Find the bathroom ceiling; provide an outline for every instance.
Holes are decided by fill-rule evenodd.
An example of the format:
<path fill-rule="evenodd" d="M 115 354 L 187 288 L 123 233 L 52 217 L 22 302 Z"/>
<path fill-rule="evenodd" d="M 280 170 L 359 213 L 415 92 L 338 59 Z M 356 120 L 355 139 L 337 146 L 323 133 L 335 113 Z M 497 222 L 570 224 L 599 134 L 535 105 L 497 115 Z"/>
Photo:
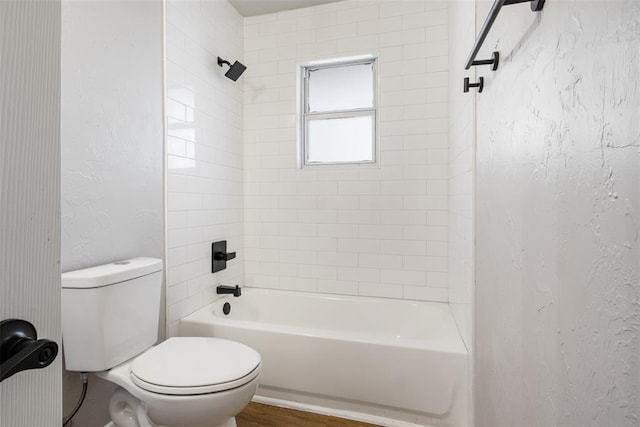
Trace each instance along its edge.
<path fill-rule="evenodd" d="M 342 0 L 228 0 L 236 9 L 244 17 L 260 15 L 282 11 L 314 6 L 338 1 Z"/>

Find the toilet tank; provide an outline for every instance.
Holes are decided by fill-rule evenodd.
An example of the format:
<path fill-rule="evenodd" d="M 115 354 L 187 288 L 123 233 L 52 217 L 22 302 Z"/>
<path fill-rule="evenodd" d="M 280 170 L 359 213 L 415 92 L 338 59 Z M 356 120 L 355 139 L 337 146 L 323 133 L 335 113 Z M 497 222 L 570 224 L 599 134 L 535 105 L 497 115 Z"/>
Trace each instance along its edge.
<path fill-rule="evenodd" d="M 135 258 L 109 264 L 83 269 L 62 274 L 62 314 L 63 348 L 66 369 L 71 371 L 94 372 L 107 370 L 137 355 L 157 342 L 158 334 L 162 277 L 162 260 L 153 258 Z"/>

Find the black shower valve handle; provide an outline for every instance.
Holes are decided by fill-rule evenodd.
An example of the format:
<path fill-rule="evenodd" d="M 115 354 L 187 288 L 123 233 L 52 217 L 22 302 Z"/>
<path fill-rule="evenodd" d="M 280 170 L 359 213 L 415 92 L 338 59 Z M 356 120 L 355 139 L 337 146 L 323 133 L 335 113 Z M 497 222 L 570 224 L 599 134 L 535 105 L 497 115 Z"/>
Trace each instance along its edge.
<path fill-rule="evenodd" d="M 236 252 L 215 252 L 214 255 L 214 259 L 218 261 L 228 261 L 233 259 L 236 258 Z"/>
<path fill-rule="evenodd" d="M 236 258 L 236 252 L 227 252 L 227 240 L 212 242 L 212 250 L 211 254 L 212 262 L 212 273 L 214 273 L 226 269 L 227 260 L 228 261 Z"/>

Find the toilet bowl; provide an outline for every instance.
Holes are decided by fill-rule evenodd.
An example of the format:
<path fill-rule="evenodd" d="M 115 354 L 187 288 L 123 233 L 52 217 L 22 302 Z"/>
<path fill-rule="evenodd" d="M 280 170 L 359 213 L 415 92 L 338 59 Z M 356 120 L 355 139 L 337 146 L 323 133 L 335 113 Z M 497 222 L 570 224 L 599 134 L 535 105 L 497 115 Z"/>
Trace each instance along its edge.
<path fill-rule="evenodd" d="M 112 396 L 110 404 L 110 415 L 115 425 L 122 427 L 137 426 L 126 421 L 135 417 L 139 427 L 172 426 L 197 427 L 235 426 L 234 417 L 249 403 L 257 388 L 261 367 L 259 354 L 247 346 L 231 341 L 214 338 L 181 338 L 168 339 L 132 360 L 96 375 L 121 387 Z"/>
<path fill-rule="evenodd" d="M 109 407 L 113 427 L 234 427 L 235 417 L 250 401 L 256 391 L 261 370 L 261 356 L 248 346 L 224 339 L 197 337 L 174 337 L 153 346 L 157 338 L 162 261 L 150 258 L 138 258 L 62 274 L 63 348 L 67 370 L 94 373 L 98 376 L 119 386 L 111 396 Z"/>

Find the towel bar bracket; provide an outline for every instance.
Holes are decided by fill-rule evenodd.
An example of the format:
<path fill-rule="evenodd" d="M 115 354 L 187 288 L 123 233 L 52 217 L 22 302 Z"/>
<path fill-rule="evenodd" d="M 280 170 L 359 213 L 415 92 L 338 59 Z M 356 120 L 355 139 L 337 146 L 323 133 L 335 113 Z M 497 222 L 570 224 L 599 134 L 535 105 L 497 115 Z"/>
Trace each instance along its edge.
<path fill-rule="evenodd" d="M 492 54 L 492 59 L 482 60 L 475 60 L 471 62 L 471 66 L 486 65 L 492 65 L 492 71 L 493 71 L 497 70 L 499 62 L 499 52 L 495 51 Z"/>
<path fill-rule="evenodd" d="M 470 79 L 467 77 L 465 78 L 464 79 L 464 84 L 463 89 L 464 93 L 468 93 L 469 92 L 469 88 L 477 87 L 478 89 L 477 93 L 482 93 L 484 85 L 484 81 L 483 77 L 479 77 L 479 81 L 476 83 L 470 83 Z"/>
<path fill-rule="evenodd" d="M 509 5 L 521 3 L 529 2 L 530 4 L 531 11 L 535 12 L 540 11 L 543 9 L 544 3 L 545 0 L 505 0 L 503 4 L 505 5 Z"/>
<path fill-rule="evenodd" d="M 544 5 L 545 0 L 532 0 L 530 4 L 531 10 L 531 11 L 536 12 L 538 12 L 542 10 Z"/>

